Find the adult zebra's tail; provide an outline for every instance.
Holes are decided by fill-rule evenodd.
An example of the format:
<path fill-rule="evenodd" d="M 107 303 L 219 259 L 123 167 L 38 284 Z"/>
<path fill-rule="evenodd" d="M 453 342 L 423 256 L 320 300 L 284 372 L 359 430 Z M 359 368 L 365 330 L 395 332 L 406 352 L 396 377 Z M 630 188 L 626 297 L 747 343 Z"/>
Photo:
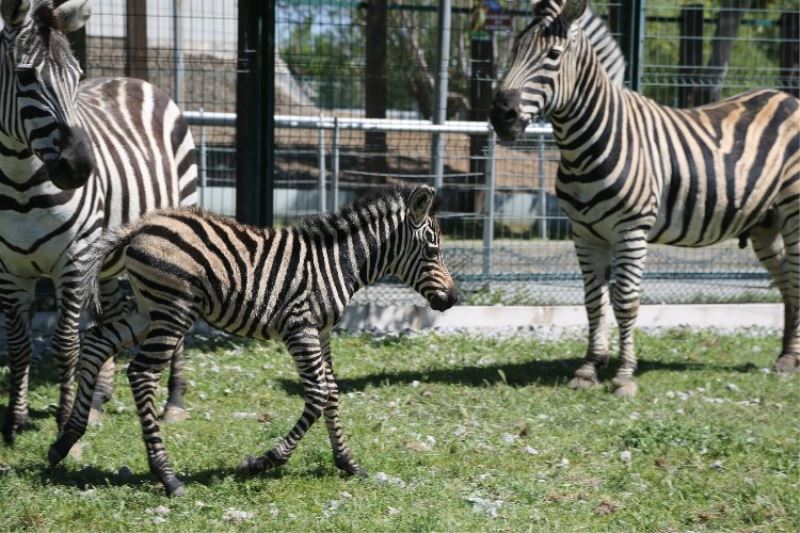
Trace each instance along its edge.
<path fill-rule="evenodd" d="M 100 274 L 107 258 L 129 244 L 139 224 L 134 223 L 105 231 L 91 246 L 83 272 L 81 282 L 84 292 L 83 298 L 84 306 L 96 322 L 101 321 L 102 311 L 102 306 L 100 298 Z"/>

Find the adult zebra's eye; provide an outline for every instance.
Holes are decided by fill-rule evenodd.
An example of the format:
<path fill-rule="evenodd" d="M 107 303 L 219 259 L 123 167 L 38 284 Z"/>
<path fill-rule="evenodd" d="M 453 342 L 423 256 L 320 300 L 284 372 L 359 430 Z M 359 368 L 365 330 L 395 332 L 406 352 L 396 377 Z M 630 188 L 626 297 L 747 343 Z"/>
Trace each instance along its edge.
<path fill-rule="evenodd" d="M 439 249 L 438 245 L 432 243 L 428 243 L 424 248 L 424 255 L 426 259 L 433 260 L 437 258 L 439 253 Z"/>
<path fill-rule="evenodd" d="M 547 54 L 547 59 L 552 60 L 556 60 L 559 58 L 563 51 L 560 49 L 554 48 L 549 50 Z"/>

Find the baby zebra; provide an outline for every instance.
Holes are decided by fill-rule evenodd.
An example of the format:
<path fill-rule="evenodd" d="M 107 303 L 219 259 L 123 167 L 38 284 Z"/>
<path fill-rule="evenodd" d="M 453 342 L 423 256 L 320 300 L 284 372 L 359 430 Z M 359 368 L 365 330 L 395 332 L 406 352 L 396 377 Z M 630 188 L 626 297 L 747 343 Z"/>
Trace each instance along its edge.
<path fill-rule="evenodd" d="M 124 319 L 96 325 L 85 334 L 77 400 L 63 432 L 47 454 L 51 465 L 59 463 L 85 431 L 98 371 L 106 360 L 127 345 L 138 344 L 140 348 L 127 370 L 138 412 L 151 471 L 160 478 L 169 496 L 183 495 L 184 490 L 168 460 L 159 429 L 154 399 L 159 376 L 187 331 L 198 318 L 228 332 L 251 338 L 281 338 L 295 361 L 303 384 L 305 403 L 303 413 L 289 433 L 271 450 L 257 458 L 249 457 L 239 466 L 243 473 L 256 473 L 284 464 L 310 426 L 324 414 L 336 466 L 346 472 L 363 477 L 367 473 L 354 460 L 346 444 L 339 418 L 338 393 L 330 352 L 330 335 L 355 291 L 388 275 L 395 275 L 426 298 L 433 310 L 445 311 L 457 302 L 454 282 L 443 261 L 439 227 L 433 213 L 435 193 L 432 187 L 423 186 L 413 189 L 401 189 L 361 198 L 335 214 L 318 215 L 295 226 L 278 229 L 250 227 L 194 207 L 160 211 L 100 239 L 93 254 L 85 283 L 88 308 L 99 316 L 98 273 L 105 259 L 125 249 L 123 260 L 139 309 Z"/>

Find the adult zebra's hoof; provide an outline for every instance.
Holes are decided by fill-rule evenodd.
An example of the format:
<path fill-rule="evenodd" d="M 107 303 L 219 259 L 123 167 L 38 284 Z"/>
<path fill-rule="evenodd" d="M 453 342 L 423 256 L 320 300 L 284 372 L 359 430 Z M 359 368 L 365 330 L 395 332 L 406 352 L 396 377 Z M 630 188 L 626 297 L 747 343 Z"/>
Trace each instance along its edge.
<path fill-rule="evenodd" d="M 189 415 L 187 410 L 182 407 L 173 405 L 167 405 L 162 416 L 163 421 L 167 423 L 175 423 L 185 421 Z"/>
<path fill-rule="evenodd" d="M 568 387 L 575 390 L 592 388 L 598 386 L 599 382 L 596 376 L 590 378 L 576 375 L 568 383 Z"/>
<path fill-rule="evenodd" d="M 164 482 L 164 486 L 167 494 L 170 498 L 175 498 L 182 497 L 186 495 L 186 491 L 182 483 L 177 479 L 173 479 L 167 482 Z"/>
<path fill-rule="evenodd" d="M 615 378 L 611 381 L 614 386 L 613 394 L 617 397 L 622 398 L 633 398 L 637 395 L 638 387 L 635 381 L 631 378 Z"/>
<path fill-rule="evenodd" d="M 93 403 L 90 409 L 88 419 L 88 424 L 99 424 L 102 418 L 102 404 L 97 405 Z"/>
<path fill-rule="evenodd" d="M 784 354 L 779 357 L 773 365 L 773 370 L 778 373 L 791 373 L 796 371 L 800 365 L 800 357 L 795 354 Z"/>

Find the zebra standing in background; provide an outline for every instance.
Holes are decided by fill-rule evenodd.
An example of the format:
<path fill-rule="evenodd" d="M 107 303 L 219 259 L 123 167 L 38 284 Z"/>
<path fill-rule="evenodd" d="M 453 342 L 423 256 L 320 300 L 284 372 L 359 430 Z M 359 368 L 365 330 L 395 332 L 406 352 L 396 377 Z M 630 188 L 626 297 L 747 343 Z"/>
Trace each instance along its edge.
<path fill-rule="evenodd" d="M 561 204 L 572 222 L 574 243 L 584 279 L 586 308 L 589 320 L 589 342 L 585 363 L 577 370 L 570 386 L 578 388 L 597 384 L 596 367 L 609 359 L 605 310 L 608 303 L 612 260 L 616 264 L 610 298 L 620 330 L 621 365 L 614 380 L 616 396 L 635 396 L 633 329 L 639 306 L 640 288 L 648 242 L 687 246 L 703 246 L 748 233 L 755 252 L 781 292 L 786 311 L 782 351 L 774 366 L 777 371 L 793 371 L 800 362 L 800 187 L 800 99 L 775 90 L 755 90 L 710 105 L 686 110 L 668 108 L 633 92 L 615 86 L 607 76 L 583 31 L 573 22 L 585 11 L 585 1 L 569 1 L 559 16 L 537 18 L 516 38 L 513 64 L 495 97 L 490 120 L 501 139 L 514 139 L 534 117 L 549 117 L 561 154 L 556 188 Z"/>
<path fill-rule="evenodd" d="M 367 473 L 354 461 L 343 437 L 338 408 L 338 393 L 330 352 L 330 332 L 340 319 L 353 293 L 388 274 L 397 276 L 427 299 L 433 309 L 443 311 L 456 303 L 455 285 L 443 261 L 439 228 L 433 213 L 435 194 L 431 187 L 424 186 L 365 197 L 335 213 L 312 217 L 297 226 L 275 229 L 250 227 L 198 209 L 167 210 L 147 216 L 136 223 L 102 238 L 94 253 L 87 274 L 88 306 L 98 311 L 97 273 L 106 258 L 124 251 L 124 264 L 138 302 L 138 311 L 124 319 L 101 323 L 86 333 L 79 382 L 79 397 L 61 436 L 49 451 L 50 464 L 57 464 L 84 433 L 98 368 L 123 346 L 135 343 L 141 347 L 127 370 L 140 418 L 151 471 L 159 477 L 169 495 L 176 496 L 185 492 L 168 461 L 152 401 L 159 376 L 189 328 L 199 318 L 229 333 L 260 339 L 272 337 L 282 339 L 296 363 L 304 390 L 305 410 L 293 428 L 272 450 L 257 458 L 248 457 L 239 468 L 245 473 L 256 473 L 284 464 L 310 426 L 324 414 L 336 466 L 346 472 L 364 477 Z"/>
<path fill-rule="evenodd" d="M 41 277 L 53 278 L 58 300 L 57 323 L 51 343 L 59 368 L 60 396 L 57 420 L 60 429 L 71 410 L 75 367 L 79 350 L 78 322 L 81 309 L 81 261 L 89 246 L 105 228 L 128 223 L 154 208 L 195 203 L 197 170 L 194 146 L 187 124 L 167 94 L 144 81 L 128 79 L 96 79 L 78 84 L 81 71 L 64 34 L 82 28 L 91 12 L 88 0 L 71 0 L 54 9 L 49 0 L 2 0 L 0 7 L 4 25 L 0 38 L 0 247 L 0 303 L 6 319 L 7 352 L 11 373 L 10 399 L 3 426 L 3 438 L 9 444 L 28 416 L 27 391 L 31 353 L 30 320 L 36 280 Z M 104 265 L 102 291 L 106 300 L 115 297 L 117 283 L 113 278 L 121 271 L 119 257 L 113 257 Z M 180 413 L 183 382 L 179 377 L 180 345 L 170 385 L 169 412 Z M 107 312 L 118 313 L 124 305 L 119 302 Z M 105 372 L 105 388 L 111 377 Z"/>

